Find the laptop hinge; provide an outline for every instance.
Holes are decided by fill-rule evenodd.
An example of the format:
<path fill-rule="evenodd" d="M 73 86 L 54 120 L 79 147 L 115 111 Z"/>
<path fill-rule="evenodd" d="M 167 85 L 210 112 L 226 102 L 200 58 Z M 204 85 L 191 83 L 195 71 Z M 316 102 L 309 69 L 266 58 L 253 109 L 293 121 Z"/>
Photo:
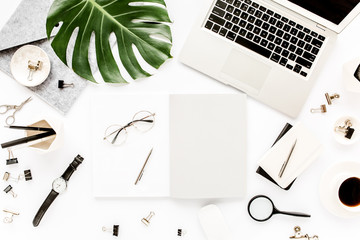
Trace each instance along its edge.
<path fill-rule="evenodd" d="M 323 31 L 326 31 L 327 28 L 326 27 L 319 24 L 316 24 L 316 27 Z"/>

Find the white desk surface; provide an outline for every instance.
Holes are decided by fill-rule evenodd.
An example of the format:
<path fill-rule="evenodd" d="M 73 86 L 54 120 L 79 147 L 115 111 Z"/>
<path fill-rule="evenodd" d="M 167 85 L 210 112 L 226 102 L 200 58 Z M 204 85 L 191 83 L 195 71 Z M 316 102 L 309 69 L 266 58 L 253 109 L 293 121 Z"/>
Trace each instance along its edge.
<path fill-rule="evenodd" d="M 120 87 L 89 84 L 67 116 L 62 116 L 37 97 L 17 114 L 17 123 L 27 123 L 28 116 L 50 114 L 61 118 L 65 125 L 65 144 L 60 150 L 42 155 L 30 149 L 22 149 L 15 152 L 20 162 L 19 166 L 6 167 L 4 162 L 0 166 L 1 177 L 4 171 L 17 172 L 29 168 L 33 171 L 34 180 L 13 185 L 19 196 L 16 200 L 0 191 L 0 210 L 9 209 L 20 212 L 12 224 L 0 224 L 0 239 L 112 239 L 111 234 L 101 232 L 102 226 L 120 225 L 120 239 L 177 239 L 177 228 L 186 229 L 188 233 L 185 239 L 206 239 L 198 220 L 198 210 L 205 205 L 213 202 L 218 205 L 236 239 L 286 239 L 293 234 L 293 226 L 300 225 L 304 233 L 316 234 L 322 239 L 359 239 L 359 226 L 360 218 L 344 219 L 331 215 L 321 204 L 318 192 L 319 180 L 324 171 L 332 164 L 344 160 L 359 161 L 359 143 L 349 146 L 342 146 L 333 139 L 332 132 L 334 122 L 343 115 L 351 115 L 360 119 L 360 94 L 346 92 L 341 81 L 342 64 L 360 55 L 360 16 L 339 36 L 334 50 L 313 89 L 298 119 L 291 119 L 250 98 L 248 102 L 248 193 L 246 199 L 214 201 L 210 200 L 138 199 L 93 199 L 92 194 L 92 164 L 89 135 L 89 101 L 92 93 L 99 92 L 119 93 L 136 92 L 159 92 L 186 93 L 235 92 L 232 88 L 219 83 L 179 63 L 178 55 L 201 5 L 205 0 L 192 1 L 188 0 L 179 1 L 167 0 L 167 4 L 173 23 L 173 59 L 169 61 L 151 78 Z M 325 146 L 325 150 L 321 157 L 304 173 L 298 178 L 290 191 L 283 191 L 255 173 L 258 160 L 270 146 L 286 122 L 294 123 L 300 120 L 315 132 Z M 248 199 L 257 194 L 265 194 L 272 198 L 276 205 L 281 209 L 307 212 L 313 216 L 309 219 L 305 219 L 283 216 L 275 216 L 266 223 L 257 223 L 250 219 L 246 210 Z M 86 159 L 73 175 L 66 193 L 58 197 L 47 212 L 38 228 L 32 227 L 32 220 L 38 209 L 50 191 L 53 179 L 59 177 L 78 153 Z M 11 103 L 19 103 L 33 93 L 18 84 L 4 73 L 0 72 L 0 104 Z M 324 92 L 341 94 L 341 99 L 334 105 L 329 107 L 327 114 L 311 114 L 309 109 L 325 103 Z M 0 9 L 0 27 L 2 27 L 15 9 L 20 0 L 6 1 Z M 152 220 L 151 226 L 147 228 L 139 221 L 152 210 L 157 214 Z M 0 127 L 0 141 L 13 137 L 13 132 Z M 3 161 L 7 158 L 7 151 L 1 150 L 0 157 Z M 2 181 L 1 186 L 5 189 L 6 183 Z M 5 118 L 0 115 L 0 121 L 4 122 Z"/>

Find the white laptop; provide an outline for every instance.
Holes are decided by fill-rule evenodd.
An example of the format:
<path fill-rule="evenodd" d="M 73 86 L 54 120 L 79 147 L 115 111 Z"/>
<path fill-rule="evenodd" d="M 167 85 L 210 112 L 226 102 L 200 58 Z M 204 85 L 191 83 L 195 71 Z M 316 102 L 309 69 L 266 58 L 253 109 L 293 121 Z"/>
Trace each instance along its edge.
<path fill-rule="evenodd" d="M 360 12 L 360 0 L 330 0 L 324 1 L 314 0 L 207 0 L 200 17 L 193 27 L 180 55 L 180 61 L 220 81 L 243 91 L 254 98 L 292 117 L 296 117 L 299 113 L 307 98 L 326 56 L 325 56 L 336 37 Z"/>

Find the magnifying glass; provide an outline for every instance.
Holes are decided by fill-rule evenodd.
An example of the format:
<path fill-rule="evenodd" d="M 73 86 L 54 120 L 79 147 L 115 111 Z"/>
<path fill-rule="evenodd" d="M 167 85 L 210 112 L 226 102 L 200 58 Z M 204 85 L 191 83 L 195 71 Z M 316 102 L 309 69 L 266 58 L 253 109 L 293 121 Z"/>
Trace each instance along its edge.
<path fill-rule="evenodd" d="M 302 213 L 294 212 L 287 212 L 278 210 L 275 206 L 270 198 L 264 195 L 257 195 L 250 200 L 248 204 L 248 212 L 252 219 L 261 222 L 267 221 L 269 219 L 275 214 L 281 214 L 299 217 L 310 217 L 310 215 Z"/>

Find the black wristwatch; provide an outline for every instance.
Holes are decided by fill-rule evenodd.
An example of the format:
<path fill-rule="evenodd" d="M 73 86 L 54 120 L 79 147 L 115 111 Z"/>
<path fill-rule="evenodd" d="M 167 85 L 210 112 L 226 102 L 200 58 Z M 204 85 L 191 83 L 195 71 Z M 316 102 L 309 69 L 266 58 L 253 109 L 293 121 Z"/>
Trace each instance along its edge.
<path fill-rule="evenodd" d="M 58 195 L 62 193 L 66 190 L 67 186 L 67 182 L 70 178 L 71 176 L 84 159 L 79 155 L 77 155 L 73 161 L 66 170 L 61 177 L 58 178 L 53 181 L 52 185 L 52 189 L 50 193 L 45 200 L 38 211 L 33 220 L 33 226 L 36 227 L 38 226 L 42 218 L 49 207 Z"/>

